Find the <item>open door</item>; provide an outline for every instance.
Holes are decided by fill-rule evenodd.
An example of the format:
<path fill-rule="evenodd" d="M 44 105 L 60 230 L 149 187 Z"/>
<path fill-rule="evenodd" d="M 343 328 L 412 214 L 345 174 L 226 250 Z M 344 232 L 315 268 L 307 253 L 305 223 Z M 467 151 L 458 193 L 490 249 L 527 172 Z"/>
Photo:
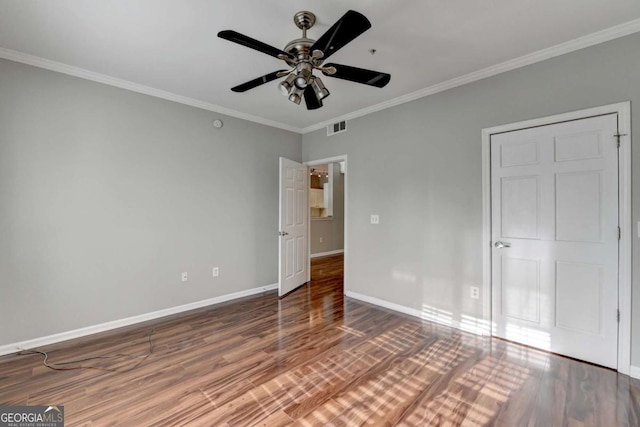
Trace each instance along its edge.
<path fill-rule="evenodd" d="M 280 157 L 279 224 L 279 297 L 283 296 L 305 283 L 308 279 L 308 241 L 307 237 L 308 229 L 308 171 L 306 166 L 291 160 Z"/>

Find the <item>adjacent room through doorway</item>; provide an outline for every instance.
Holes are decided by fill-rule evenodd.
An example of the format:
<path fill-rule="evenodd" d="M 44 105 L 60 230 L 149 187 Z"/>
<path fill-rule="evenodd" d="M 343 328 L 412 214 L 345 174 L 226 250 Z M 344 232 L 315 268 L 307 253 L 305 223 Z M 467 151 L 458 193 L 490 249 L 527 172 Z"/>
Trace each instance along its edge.
<path fill-rule="evenodd" d="M 344 253 L 344 175 L 345 171 L 344 162 L 334 162 L 322 165 L 310 166 L 309 176 L 310 242 L 310 258 Z"/>
<path fill-rule="evenodd" d="M 309 165 L 309 250 L 311 286 L 322 286 L 327 284 L 331 286 L 339 286 L 343 289 L 344 268 L 345 204 L 345 160 Z"/>

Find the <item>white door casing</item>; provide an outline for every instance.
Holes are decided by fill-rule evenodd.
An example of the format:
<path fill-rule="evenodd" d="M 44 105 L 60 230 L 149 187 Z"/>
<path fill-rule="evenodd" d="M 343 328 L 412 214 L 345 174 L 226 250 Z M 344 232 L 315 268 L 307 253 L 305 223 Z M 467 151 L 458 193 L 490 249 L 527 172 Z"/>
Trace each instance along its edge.
<path fill-rule="evenodd" d="M 617 113 L 491 135 L 491 234 L 492 326 L 494 335 L 616 369 L 618 363 L 618 325 L 616 315 L 618 307 L 618 152 L 617 148 L 618 120 Z M 502 242 L 510 247 L 499 248 Z"/>
<path fill-rule="evenodd" d="M 308 281 L 308 244 L 307 240 L 309 207 L 308 202 L 309 187 L 308 182 L 308 168 L 300 163 L 281 157 L 280 162 L 279 218 L 279 297 L 283 296 Z"/>

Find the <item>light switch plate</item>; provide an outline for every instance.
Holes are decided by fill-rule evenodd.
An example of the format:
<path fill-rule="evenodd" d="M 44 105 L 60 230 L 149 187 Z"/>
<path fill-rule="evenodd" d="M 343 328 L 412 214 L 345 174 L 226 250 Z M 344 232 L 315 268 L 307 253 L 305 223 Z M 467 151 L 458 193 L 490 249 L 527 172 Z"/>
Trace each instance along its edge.
<path fill-rule="evenodd" d="M 370 223 L 373 224 L 379 224 L 379 215 L 377 214 L 371 214 L 370 219 Z"/>

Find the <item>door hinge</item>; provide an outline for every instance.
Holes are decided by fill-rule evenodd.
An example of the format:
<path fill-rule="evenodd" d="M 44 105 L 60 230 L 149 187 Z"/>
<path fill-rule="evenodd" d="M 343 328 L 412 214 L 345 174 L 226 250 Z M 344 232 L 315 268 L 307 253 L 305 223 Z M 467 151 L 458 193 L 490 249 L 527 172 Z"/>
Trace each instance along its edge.
<path fill-rule="evenodd" d="M 621 229 L 619 225 L 617 228 L 617 234 L 618 240 L 621 240 Z"/>
<path fill-rule="evenodd" d="M 620 148 L 621 144 L 620 138 L 623 136 L 627 136 L 629 134 L 622 134 L 618 133 L 613 136 L 616 137 L 617 148 Z"/>
<path fill-rule="evenodd" d="M 621 314 L 619 308 L 617 311 L 617 320 L 618 324 L 620 322 Z"/>

